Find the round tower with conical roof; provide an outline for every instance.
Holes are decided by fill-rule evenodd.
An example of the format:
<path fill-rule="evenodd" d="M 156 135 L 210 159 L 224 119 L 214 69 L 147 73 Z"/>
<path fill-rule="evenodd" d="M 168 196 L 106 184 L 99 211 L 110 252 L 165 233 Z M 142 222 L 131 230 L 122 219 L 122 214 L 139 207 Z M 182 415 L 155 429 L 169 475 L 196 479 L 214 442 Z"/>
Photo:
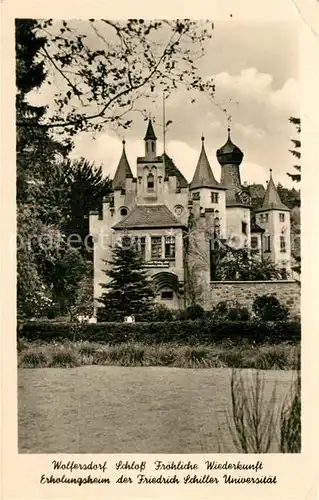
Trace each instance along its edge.
<path fill-rule="evenodd" d="M 226 195 L 226 208 L 227 236 L 237 248 L 243 247 L 250 248 L 251 228 L 250 218 L 251 204 L 251 198 L 248 190 L 241 184 L 240 168 L 244 155 L 240 148 L 233 143 L 231 139 L 230 129 L 228 126 L 228 135 L 226 143 L 220 148 L 216 152 L 217 159 L 221 166 L 221 183 L 227 188 Z"/>

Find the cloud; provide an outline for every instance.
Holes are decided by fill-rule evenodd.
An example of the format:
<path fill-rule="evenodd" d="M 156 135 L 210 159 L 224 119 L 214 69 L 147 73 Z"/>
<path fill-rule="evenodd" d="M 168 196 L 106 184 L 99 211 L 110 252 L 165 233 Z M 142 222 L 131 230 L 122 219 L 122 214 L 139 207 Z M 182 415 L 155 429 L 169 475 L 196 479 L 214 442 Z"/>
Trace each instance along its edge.
<path fill-rule="evenodd" d="M 257 128 L 252 125 L 246 125 L 239 123 L 235 123 L 234 127 L 233 128 L 240 134 L 245 137 L 252 139 L 259 139 L 264 138 L 265 134 L 264 130 Z"/>
<path fill-rule="evenodd" d="M 232 75 L 227 72 L 223 72 L 219 73 L 214 77 L 216 86 L 216 97 L 227 97 L 231 96 L 233 102 L 247 100 L 251 102 L 254 101 L 268 106 L 270 104 L 275 108 L 281 111 L 285 111 L 292 112 L 298 108 L 300 98 L 299 93 L 299 86 L 297 81 L 293 78 L 288 79 L 280 89 L 273 89 L 273 76 L 267 73 L 261 73 L 255 68 L 244 68 L 236 75 Z"/>
<path fill-rule="evenodd" d="M 271 167 L 267 167 L 256 163 L 251 162 L 247 162 L 244 160 L 240 168 L 241 174 L 241 179 L 242 183 L 246 182 L 249 184 L 255 183 L 258 184 L 263 184 L 266 188 L 266 183 L 269 179 L 270 174 L 269 169 L 273 168 L 273 177 L 275 184 L 282 183 L 285 187 L 290 188 L 295 187 L 295 184 L 289 178 L 286 173 L 278 172 L 278 169 Z"/>
<path fill-rule="evenodd" d="M 296 80 L 290 77 L 285 83 L 282 88 L 274 92 L 270 96 L 270 101 L 273 105 L 279 109 L 286 110 L 294 110 L 295 106 L 299 104 L 300 98 L 300 90 Z"/>

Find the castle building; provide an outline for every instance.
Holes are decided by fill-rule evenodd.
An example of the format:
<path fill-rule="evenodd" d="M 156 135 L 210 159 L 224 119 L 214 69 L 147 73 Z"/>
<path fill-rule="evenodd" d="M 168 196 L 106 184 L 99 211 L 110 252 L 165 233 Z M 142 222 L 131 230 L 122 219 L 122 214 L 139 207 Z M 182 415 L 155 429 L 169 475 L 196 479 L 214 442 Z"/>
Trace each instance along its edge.
<path fill-rule="evenodd" d="M 122 153 L 112 184 L 113 190 L 111 196 L 103 200 L 101 212 L 90 212 L 90 233 L 94 241 L 94 296 L 97 308 L 102 291 L 101 283 L 106 283 L 105 267 L 112 259 L 112 248 L 128 237 L 136 243 L 142 255 L 157 292 L 157 301 L 175 309 L 183 308 L 185 304 L 185 291 L 194 277 L 200 278 L 201 294 L 209 293 L 210 283 L 215 279 L 216 259 L 220 242 L 226 240 L 236 248 L 253 248 L 261 259 L 268 257 L 290 275 L 290 229 L 289 210 L 281 201 L 271 175 L 262 205 L 252 222 L 252 206 L 249 190 L 241 183 L 240 166 L 243 159 L 243 152 L 232 142 L 229 128 L 227 141 L 217 152 L 217 159 L 221 166 L 221 180 L 217 181 L 206 154 L 204 137 L 201 138 L 201 150 L 192 181 L 189 183 L 166 152 L 157 155 L 157 139 L 150 119 L 144 139 L 144 157 L 137 157 L 137 172 L 134 178 L 127 159 L 124 140 Z"/>

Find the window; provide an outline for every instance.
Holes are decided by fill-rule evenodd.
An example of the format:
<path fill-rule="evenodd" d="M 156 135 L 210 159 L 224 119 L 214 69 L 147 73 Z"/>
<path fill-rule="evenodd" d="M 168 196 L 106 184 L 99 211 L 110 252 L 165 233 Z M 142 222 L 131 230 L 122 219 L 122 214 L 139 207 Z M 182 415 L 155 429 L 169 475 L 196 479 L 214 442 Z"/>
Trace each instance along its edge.
<path fill-rule="evenodd" d="M 281 222 L 285 222 L 285 214 L 284 213 L 280 213 L 279 216 L 279 221 Z"/>
<path fill-rule="evenodd" d="M 147 191 L 149 192 L 153 192 L 154 190 L 154 178 L 153 174 L 149 173 L 151 174 L 148 174 L 147 179 Z"/>
<path fill-rule="evenodd" d="M 268 215 L 267 213 L 265 214 L 261 214 L 260 217 L 260 222 L 263 223 L 268 223 Z"/>
<path fill-rule="evenodd" d="M 161 299 L 166 300 L 172 300 L 173 298 L 173 291 L 171 290 L 165 290 L 167 291 L 162 291 L 161 294 Z"/>
<path fill-rule="evenodd" d="M 287 280 L 287 272 L 286 268 L 282 268 L 281 271 L 281 276 L 283 280 Z"/>
<path fill-rule="evenodd" d="M 242 233 L 246 235 L 247 235 L 247 224 L 246 222 L 242 222 Z"/>
<path fill-rule="evenodd" d="M 251 249 L 258 249 L 258 237 L 254 236 L 255 237 L 251 237 Z"/>
<path fill-rule="evenodd" d="M 211 195 L 211 202 L 215 204 L 217 204 L 219 201 L 219 194 L 214 192 L 212 192 Z"/>
<path fill-rule="evenodd" d="M 264 214 L 264 222 L 267 223 L 268 223 L 268 213 Z"/>
<path fill-rule="evenodd" d="M 168 259 L 175 259 L 175 237 L 173 236 L 168 236 L 166 237 L 165 238 L 165 258 Z"/>
<path fill-rule="evenodd" d="M 147 142 L 145 143 L 146 147 L 146 151 L 148 154 L 148 143 Z"/>
<path fill-rule="evenodd" d="M 155 151 L 155 146 L 154 142 L 151 143 L 152 150 L 153 154 Z"/>
<path fill-rule="evenodd" d="M 286 252 L 286 241 L 284 236 L 280 236 L 280 251 L 282 252 Z"/>
<path fill-rule="evenodd" d="M 120 215 L 122 216 L 126 216 L 128 212 L 127 208 L 123 207 L 120 209 Z"/>
<path fill-rule="evenodd" d="M 99 220 L 103 220 L 103 205 L 100 205 L 98 211 L 98 218 Z"/>
<path fill-rule="evenodd" d="M 192 194 L 192 199 L 195 200 L 200 200 L 200 193 L 198 192 L 196 192 Z"/>
<path fill-rule="evenodd" d="M 265 252 L 269 252 L 271 251 L 270 246 L 270 236 L 265 236 L 264 239 L 265 244 L 264 245 L 264 250 Z"/>
<path fill-rule="evenodd" d="M 142 258 L 145 260 L 145 256 L 146 242 L 146 238 L 144 237 L 140 237 L 140 250 Z"/>
<path fill-rule="evenodd" d="M 162 257 L 162 237 L 156 237 L 151 237 L 151 258 L 154 259 L 161 259 Z"/>

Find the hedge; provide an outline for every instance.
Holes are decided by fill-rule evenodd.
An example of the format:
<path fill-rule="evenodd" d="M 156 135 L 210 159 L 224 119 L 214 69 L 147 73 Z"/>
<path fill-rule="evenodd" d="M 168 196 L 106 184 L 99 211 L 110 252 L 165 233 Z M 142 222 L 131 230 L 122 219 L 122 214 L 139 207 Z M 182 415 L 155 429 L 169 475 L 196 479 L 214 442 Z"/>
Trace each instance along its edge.
<path fill-rule="evenodd" d="M 220 322 L 205 320 L 186 320 L 184 321 L 152 322 L 146 323 L 107 323 L 85 324 L 59 323 L 47 321 L 30 322 L 23 325 L 18 332 L 18 337 L 33 341 L 48 341 L 63 340 L 104 342 L 110 344 L 116 344 L 129 341 L 140 342 L 147 344 L 155 344 L 172 342 L 187 345 L 202 343 L 210 344 L 228 340 L 235 343 L 246 341 L 258 344 L 262 343 L 299 342 L 301 335 L 300 322 L 248 322 L 236 321 Z"/>

